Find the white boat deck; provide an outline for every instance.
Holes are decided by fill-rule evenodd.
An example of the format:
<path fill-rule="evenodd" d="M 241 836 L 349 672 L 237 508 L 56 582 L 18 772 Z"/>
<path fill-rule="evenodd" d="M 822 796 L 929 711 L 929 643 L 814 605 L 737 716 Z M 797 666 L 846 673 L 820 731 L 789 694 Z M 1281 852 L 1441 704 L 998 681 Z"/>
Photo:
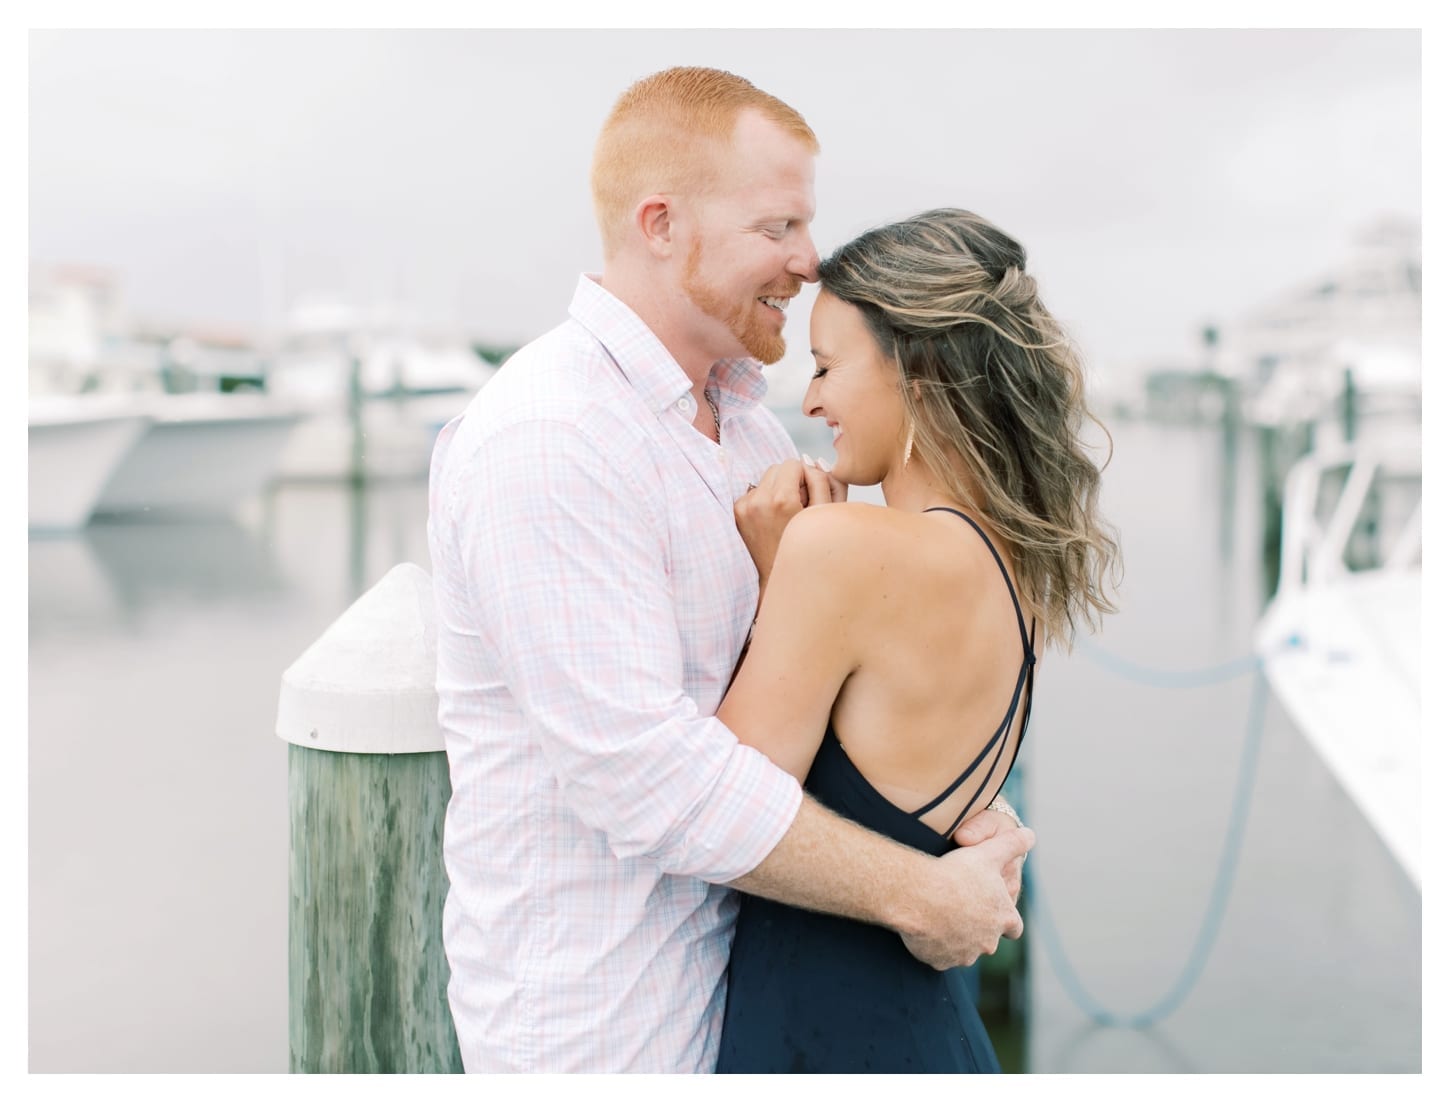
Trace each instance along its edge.
<path fill-rule="evenodd" d="M 1380 567 L 1353 572 L 1344 565 L 1343 549 L 1378 469 L 1405 467 L 1404 457 L 1363 449 L 1325 456 L 1310 455 L 1292 471 L 1285 496 L 1284 559 L 1279 591 L 1259 624 L 1256 642 L 1268 679 L 1285 708 L 1417 887 L 1421 882 L 1421 587 L 1419 511 L 1415 510 Z M 1326 471 L 1348 469 L 1350 474 L 1329 519 L 1322 527 L 1313 518 L 1322 478 Z"/>

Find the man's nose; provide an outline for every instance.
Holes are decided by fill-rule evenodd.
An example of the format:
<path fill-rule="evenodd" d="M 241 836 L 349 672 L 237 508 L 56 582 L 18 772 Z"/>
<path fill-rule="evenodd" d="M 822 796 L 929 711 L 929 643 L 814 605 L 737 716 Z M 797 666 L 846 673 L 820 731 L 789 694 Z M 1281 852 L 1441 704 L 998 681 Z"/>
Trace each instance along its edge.
<path fill-rule="evenodd" d="M 813 242 L 809 236 L 805 234 L 803 246 L 791 263 L 790 271 L 807 283 L 817 283 L 818 275 L 819 257 Z"/>

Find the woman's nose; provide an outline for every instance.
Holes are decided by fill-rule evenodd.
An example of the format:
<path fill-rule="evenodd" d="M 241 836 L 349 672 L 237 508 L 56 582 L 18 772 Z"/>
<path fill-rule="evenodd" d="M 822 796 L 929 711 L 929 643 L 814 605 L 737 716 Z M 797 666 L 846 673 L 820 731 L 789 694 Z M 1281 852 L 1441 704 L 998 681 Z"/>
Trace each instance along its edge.
<path fill-rule="evenodd" d="M 816 397 L 817 387 L 817 380 L 812 379 L 803 397 L 801 408 L 803 413 L 808 417 L 822 416 L 823 412 Z"/>

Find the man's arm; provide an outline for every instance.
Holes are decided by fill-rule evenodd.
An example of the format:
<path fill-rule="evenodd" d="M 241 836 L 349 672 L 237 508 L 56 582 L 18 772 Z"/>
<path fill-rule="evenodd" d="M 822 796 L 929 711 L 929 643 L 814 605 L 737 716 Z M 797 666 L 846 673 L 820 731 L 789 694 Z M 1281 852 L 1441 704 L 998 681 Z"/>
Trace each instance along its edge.
<path fill-rule="evenodd" d="M 976 846 L 955 850 L 937 859 L 869 831 L 838 816 L 807 797 L 786 836 L 756 869 L 732 883 L 735 888 L 791 904 L 886 926 L 900 933 L 913 955 L 939 969 L 973 963 L 978 957 L 995 952 L 1001 937 L 1018 938 L 1024 926 L 1004 878 L 1007 868 L 1023 858 L 1036 839 L 1029 829 L 1012 829 Z"/>
<path fill-rule="evenodd" d="M 564 800 L 585 825 L 602 833 L 618 858 L 646 858 L 667 872 L 725 883 L 758 865 L 787 831 L 802 798 L 798 783 L 734 736 L 687 694 L 664 497 L 632 443 L 633 435 L 596 410 L 582 429 L 575 411 L 565 409 L 558 420 L 527 420 L 499 430 L 480 442 L 455 438 L 448 462 L 448 498 L 439 505 L 454 524 L 447 538 L 459 553 L 473 619 L 460 630 L 475 630 L 491 659 L 487 674 L 522 712 Z"/>

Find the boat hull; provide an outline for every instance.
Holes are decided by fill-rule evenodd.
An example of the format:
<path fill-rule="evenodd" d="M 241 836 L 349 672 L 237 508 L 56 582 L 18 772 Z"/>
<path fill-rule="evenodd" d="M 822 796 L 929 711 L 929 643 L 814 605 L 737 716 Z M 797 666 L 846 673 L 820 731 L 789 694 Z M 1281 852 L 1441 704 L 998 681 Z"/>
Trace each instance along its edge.
<path fill-rule="evenodd" d="M 63 532 L 79 530 L 88 523 L 110 478 L 146 431 L 151 419 L 141 414 L 113 414 L 109 415 L 32 418 L 29 426 L 28 469 L 28 528 L 34 532 Z"/>
<path fill-rule="evenodd" d="M 260 492 L 276 475 L 285 446 L 299 418 L 292 412 L 230 414 L 221 410 L 190 414 L 173 411 L 159 413 L 151 428 L 117 468 L 101 494 L 95 510 L 98 515 L 164 516 L 174 514 L 222 514 Z"/>
<path fill-rule="evenodd" d="M 1271 687 L 1289 715 L 1417 887 L 1421 882 L 1421 739 L 1420 664 L 1421 582 L 1419 569 L 1400 572 L 1372 572 L 1309 591 L 1301 591 L 1271 605 L 1260 625 L 1257 643 Z"/>

